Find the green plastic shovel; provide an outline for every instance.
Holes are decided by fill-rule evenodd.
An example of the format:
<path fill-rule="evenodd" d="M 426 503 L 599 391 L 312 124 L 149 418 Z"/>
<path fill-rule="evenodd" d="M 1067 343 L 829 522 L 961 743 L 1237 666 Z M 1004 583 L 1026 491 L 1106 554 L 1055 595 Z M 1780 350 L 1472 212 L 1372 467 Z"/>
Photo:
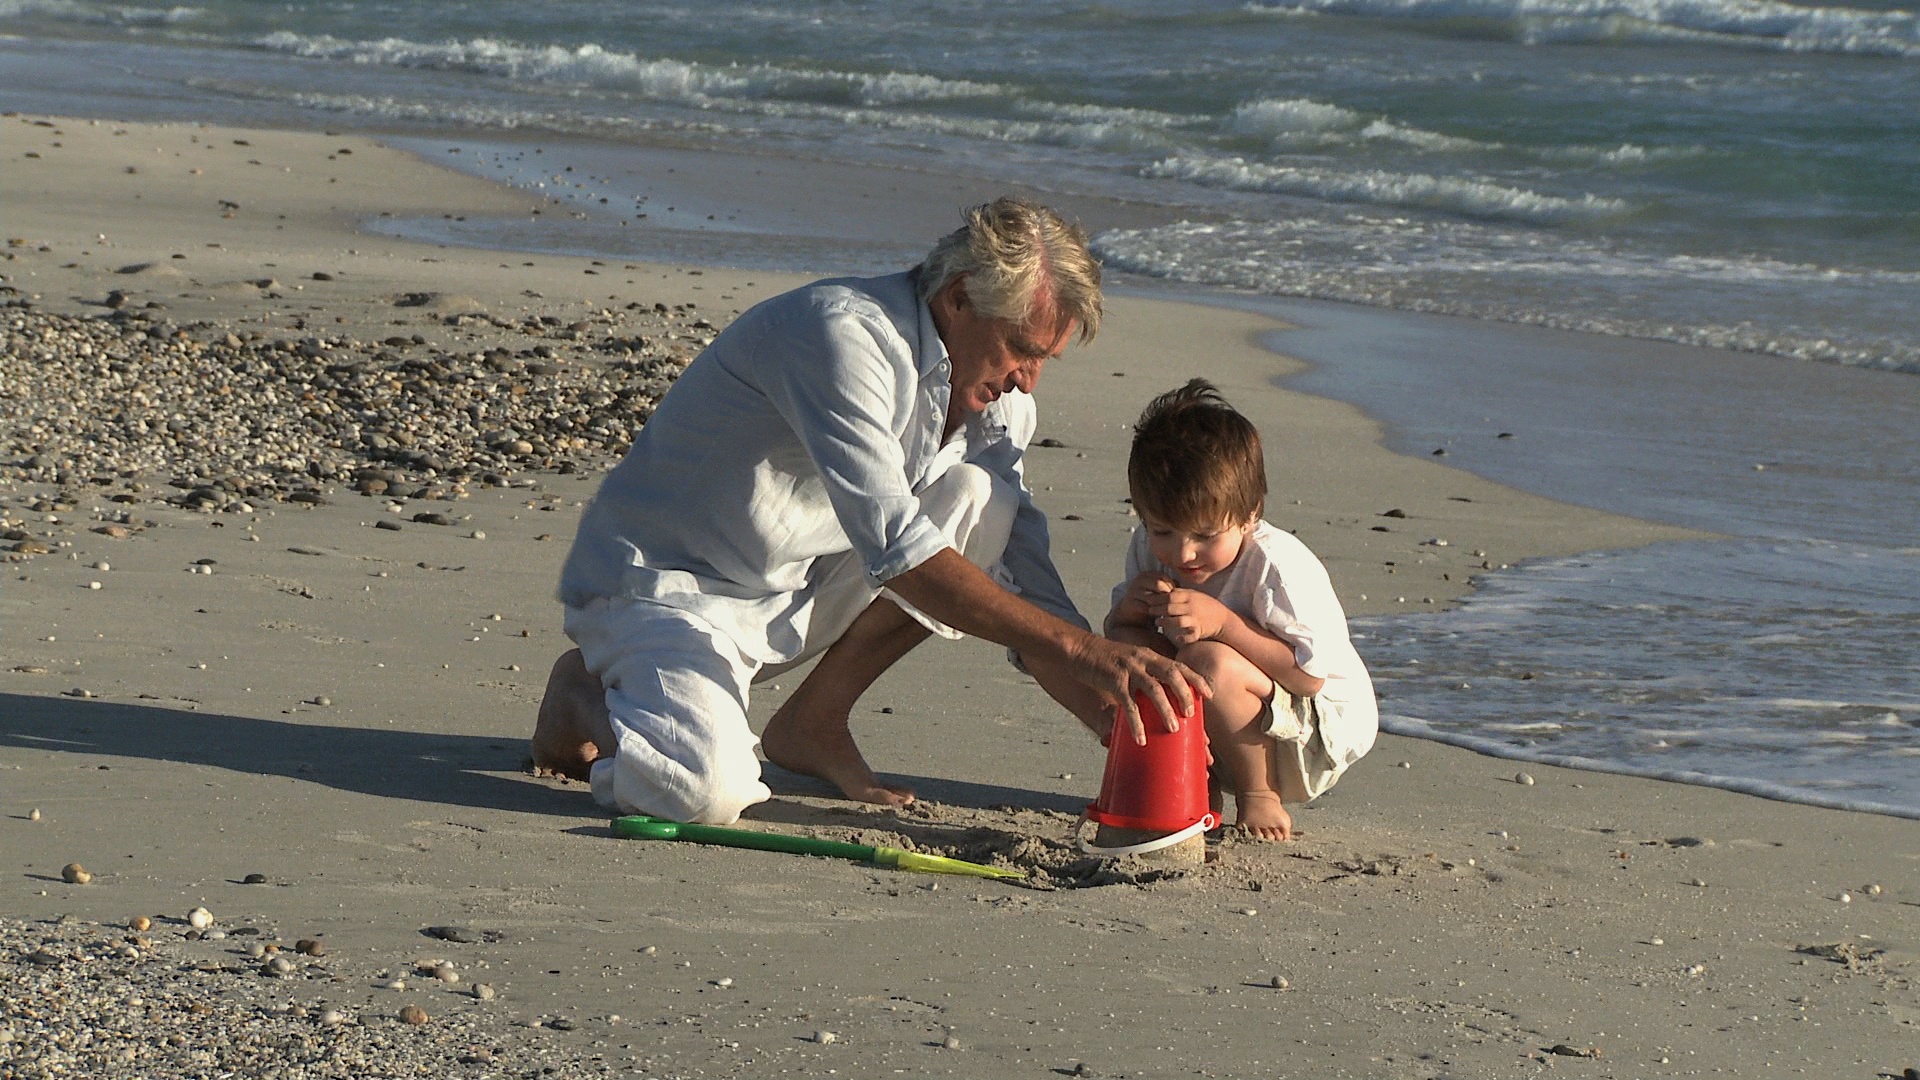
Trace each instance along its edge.
<path fill-rule="evenodd" d="M 698 824 L 673 822 L 639 814 L 615 818 L 612 826 L 616 836 L 629 839 L 660 839 L 872 862 L 895 869 L 1009 880 L 1024 880 L 1025 873 L 960 860 L 905 851 L 901 849 Z"/>

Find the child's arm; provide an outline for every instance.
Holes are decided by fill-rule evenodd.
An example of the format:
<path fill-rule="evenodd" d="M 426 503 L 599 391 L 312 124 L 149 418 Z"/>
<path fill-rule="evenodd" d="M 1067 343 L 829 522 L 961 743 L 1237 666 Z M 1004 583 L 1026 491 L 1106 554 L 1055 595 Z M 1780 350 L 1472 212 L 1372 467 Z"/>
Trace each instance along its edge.
<path fill-rule="evenodd" d="M 1158 632 L 1177 647 L 1205 640 L 1217 641 L 1234 649 L 1291 694 L 1309 698 L 1320 692 L 1326 680 L 1303 671 L 1298 664 L 1293 644 L 1246 620 L 1214 598 L 1196 590 L 1175 588 L 1164 594 L 1164 599 L 1149 604 Z"/>

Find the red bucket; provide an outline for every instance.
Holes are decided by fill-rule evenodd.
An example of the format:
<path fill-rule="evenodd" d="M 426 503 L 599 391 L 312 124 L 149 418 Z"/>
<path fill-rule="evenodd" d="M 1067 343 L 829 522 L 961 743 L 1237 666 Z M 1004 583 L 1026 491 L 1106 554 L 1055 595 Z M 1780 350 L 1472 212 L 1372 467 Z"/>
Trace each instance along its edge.
<path fill-rule="evenodd" d="M 1085 810 L 1087 820 L 1117 829 L 1163 834 L 1159 839 L 1123 849 L 1100 849 L 1081 842 L 1082 849 L 1101 854 L 1135 854 L 1171 845 L 1211 828 L 1217 823 L 1209 807 L 1207 743 L 1202 700 L 1195 698 L 1193 716 L 1181 720 L 1179 731 L 1167 731 L 1159 711 L 1145 694 L 1134 695 L 1147 732 L 1146 745 L 1135 744 L 1124 724 L 1117 724 L 1109 744 L 1107 761 L 1099 798 Z"/>

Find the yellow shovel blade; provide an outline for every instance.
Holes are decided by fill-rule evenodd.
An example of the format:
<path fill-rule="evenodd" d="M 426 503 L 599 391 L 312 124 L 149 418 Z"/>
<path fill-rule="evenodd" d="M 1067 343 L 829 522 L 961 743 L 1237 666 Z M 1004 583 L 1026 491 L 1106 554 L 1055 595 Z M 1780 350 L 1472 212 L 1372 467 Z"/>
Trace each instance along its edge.
<path fill-rule="evenodd" d="M 981 877 L 1005 880 L 1022 880 L 1026 876 L 1023 872 L 999 868 L 945 857 L 909 852 L 888 847 L 876 847 L 875 861 L 902 870 Z"/>

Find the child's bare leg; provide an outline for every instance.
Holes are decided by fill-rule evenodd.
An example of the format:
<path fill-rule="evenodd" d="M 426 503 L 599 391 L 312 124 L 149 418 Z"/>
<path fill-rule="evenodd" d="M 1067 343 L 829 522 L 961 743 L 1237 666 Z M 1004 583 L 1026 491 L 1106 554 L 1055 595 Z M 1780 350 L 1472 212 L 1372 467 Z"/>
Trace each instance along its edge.
<path fill-rule="evenodd" d="M 1235 794 L 1237 830 L 1255 839 L 1281 841 L 1292 837 L 1292 820 L 1278 793 L 1270 738 L 1258 725 L 1274 686 L 1272 680 L 1232 648 L 1213 642 L 1201 642 L 1181 650 L 1178 658 L 1210 679 L 1215 694 L 1206 707 L 1206 724 L 1215 772 L 1222 775 Z"/>

